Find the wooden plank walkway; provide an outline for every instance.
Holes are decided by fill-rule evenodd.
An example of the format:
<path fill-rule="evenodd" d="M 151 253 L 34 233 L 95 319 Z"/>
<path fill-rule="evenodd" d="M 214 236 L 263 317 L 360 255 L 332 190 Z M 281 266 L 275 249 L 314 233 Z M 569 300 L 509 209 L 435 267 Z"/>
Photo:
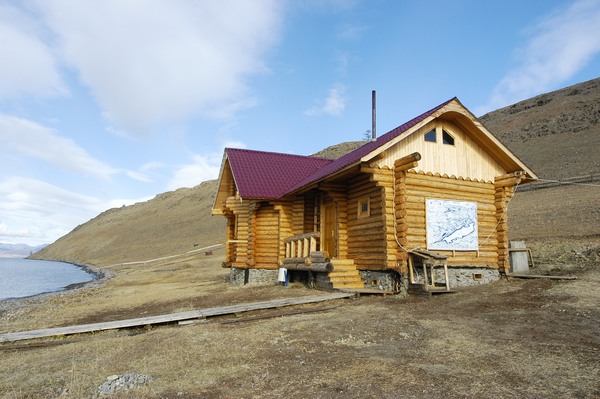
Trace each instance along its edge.
<path fill-rule="evenodd" d="M 116 329 L 138 327 L 184 321 L 245 312 L 266 309 L 313 303 L 345 298 L 354 297 L 354 293 L 332 293 L 323 295 L 316 295 L 288 298 L 218 307 L 182 312 L 132 319 L 53 328 L 0 334 L 0 342 L 12 342 L 30 339 L 51 337 L 93 332 Z"/>

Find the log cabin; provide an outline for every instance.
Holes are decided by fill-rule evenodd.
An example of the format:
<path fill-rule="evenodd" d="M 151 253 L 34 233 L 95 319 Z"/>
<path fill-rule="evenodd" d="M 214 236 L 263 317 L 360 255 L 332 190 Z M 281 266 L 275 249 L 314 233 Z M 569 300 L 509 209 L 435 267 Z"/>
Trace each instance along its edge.
<path fill-rule="evenodd" d="M 212 214 L 226 217 L 226 259 L 222 266 L 230 268 L 231 283 L 240 284 L 276 282 L 279 268 L 285 268 L 292 277 L 322 288 L 337 289 L 374 289 L 396 292 L 416 286 L 425 291 L 446 290 L 456 287 L 491 282 L 509 270 L 507 207 L 518 185 L 536 180 L 537 176 L 488 131 L 457 98 L 453 98 L 335 160 L 307 156 L 229 148 L 225 149 Z"/>

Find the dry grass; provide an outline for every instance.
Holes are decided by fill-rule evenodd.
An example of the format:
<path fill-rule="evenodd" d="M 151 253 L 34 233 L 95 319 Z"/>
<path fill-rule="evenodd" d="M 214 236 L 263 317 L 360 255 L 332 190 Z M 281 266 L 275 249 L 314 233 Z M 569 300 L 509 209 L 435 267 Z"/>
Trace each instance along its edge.
<path fill-rule="evenodd" d="M 595 260 L 579 258 L 576 251 L 556 262 L 547 263 L 553 250 L 562 253 L 564 249 L 547 245 L 547 258 L 538 258 L 540 273 L 559 268 L 580 277 L 574 281 L 510 280 L 430 299 L 394 297 L 336 301 L 334 310 L 330 304 L 304 305 L 302 309 L 324 309 L 320 312 L 226 324 L 219 323 L 228 319 L 218 318 L 193 325 L 115 331 L 39 341 L 33 346 L 0 345 L 0 398 L 91 398 L 108 375 L 136 372 L 150 375 L 155 379 L 146 386 L 114 395 L 115 398 L 319 398 L 431 397 L 558 398 L 571 397 L 590 398 L 600 396 L 600 369 L 597 359 L 600 354 L 598 297 L 597 284 L 600 280 L 600 267 Z M 192 261 L 154 266 L 148 269 L 116 267 L 117 276 L 101 287 L 49 296 L 45 302 L 2 316 L 2 330 L 53 326 L 77 321 L 147 314 L 314 293 L 301 286 L 231 287 L 224 281 L 228 271 L 220 267 L 221 254 Z M 592 247 L 597 243 L 581 241 L 577 247 Z"/>
<path fill-rule="evenodd" d="M 6 323 L 0 324 L 0 332 L 17 331 L 116 320 L 162 314 L 250 301 L 306 294 L 310 294 L 309 290 L 298 285 L 284 291 L 270 286 L 256 287 L 233 287 L 227 282 L 228 270 L 221 267 L 223 259 L 223 249 L 217 251 L 211 256 L 200 255 L 196 257 L 176 262 L 150 265 L 120 266 L 105 268 L 117 274 L 103 286 L 49 294 L 42 301 L 36 298 L 22 301 L 28 305 L 5 313 L 1 316 Z"/>

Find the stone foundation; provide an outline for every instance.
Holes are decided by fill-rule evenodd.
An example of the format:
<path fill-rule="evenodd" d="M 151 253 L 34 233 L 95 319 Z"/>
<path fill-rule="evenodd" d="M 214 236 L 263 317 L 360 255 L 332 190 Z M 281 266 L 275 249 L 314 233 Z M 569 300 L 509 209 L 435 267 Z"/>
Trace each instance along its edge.
<path fill-rule="evenodd" d="M 392 271 L 359 271 L 362 279 L 365 283 L 365 288 L 376 289 L 384 291 L 396 292 L 400 292 L 402 289 L 402 280 L 401 275 L 397 273 Z"/>
<path fill-rule="evenodd" d="M 448 267 L 448 272 L 450 287 L 455 288 L 466 287 L 487 284 L 499 280 L 500 276 L 498 269 L 467 267 Z M 434 270 L 435 282 L 439 284 L 445 284 L 445 280 L 443 267 L 436 267 Z M 423 284 L 423 272 L 421 268 L 415 268 L 415 277 L 416 283 Z"/>
<path fill-rule="evenodd" d="M 272 285 L 277 284 L 278 270 L 257 269 L 243 269 L 230 267 L 229 281 L 233 286 L 247 285 Z"/>
<path fill-rule="evenodd" d="M 315 288 L 322 290 L 331 291 L 333 290 L 333 286 L 331 282 L 327 273 L 313 273 L 312 276 Z"/>

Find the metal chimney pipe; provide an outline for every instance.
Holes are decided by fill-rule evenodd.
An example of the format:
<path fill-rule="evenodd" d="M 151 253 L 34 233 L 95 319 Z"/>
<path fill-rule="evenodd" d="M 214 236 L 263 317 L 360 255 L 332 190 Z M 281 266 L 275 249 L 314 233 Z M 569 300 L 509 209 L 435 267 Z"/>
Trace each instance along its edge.
<path fill-rule="evenodd" d="M 371 129 L 372 135 L 372 141 L 375 141 L 377 137 L 376 134 L 376 91 L 372 89 L 372 131 Z"/>

